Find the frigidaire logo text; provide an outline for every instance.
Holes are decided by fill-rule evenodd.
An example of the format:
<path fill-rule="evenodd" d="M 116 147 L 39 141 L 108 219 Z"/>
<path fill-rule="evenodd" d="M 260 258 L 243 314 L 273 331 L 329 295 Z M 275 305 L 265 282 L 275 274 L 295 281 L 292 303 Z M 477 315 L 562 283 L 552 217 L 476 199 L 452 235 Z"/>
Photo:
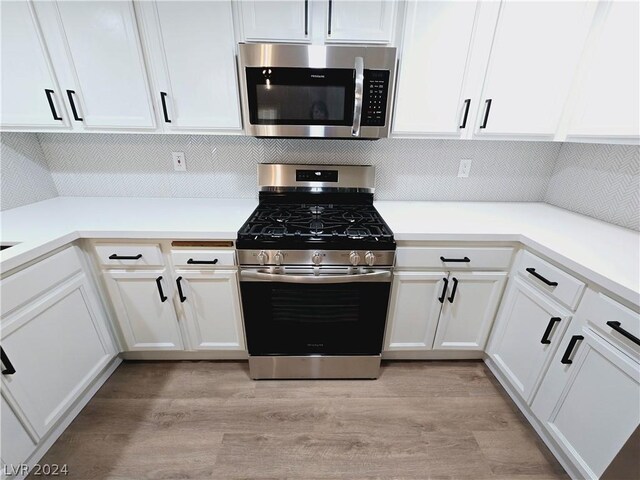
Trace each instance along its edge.
<path fill-rule="evenodd" d="M 321 343 L 316 343 L 318 344 L 307 344 L 308 347 L 322 347 L 325 345 Z"/>
<path fill-rule="evenodd" d="M 323 75 L 311 74 L 310 77 L 315 78 L 325 78 L 325 75 Z"/>

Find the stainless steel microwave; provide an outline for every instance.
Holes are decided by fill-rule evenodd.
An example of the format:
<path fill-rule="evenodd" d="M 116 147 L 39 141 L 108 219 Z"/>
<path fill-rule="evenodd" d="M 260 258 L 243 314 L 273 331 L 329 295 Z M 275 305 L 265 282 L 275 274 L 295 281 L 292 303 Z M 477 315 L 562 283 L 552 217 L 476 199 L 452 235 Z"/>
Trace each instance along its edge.
<path fill-rule="evenodd" d="M 241 86 L 242 105 L 246 134 L 261 137 L 306 137 L 372 139 L 387 137 L 390 125 L 396 65 L 396 49 L 391 47 L 369 46 L 339 46 L 272 44 L 239 44 L 239 74 Z"/>

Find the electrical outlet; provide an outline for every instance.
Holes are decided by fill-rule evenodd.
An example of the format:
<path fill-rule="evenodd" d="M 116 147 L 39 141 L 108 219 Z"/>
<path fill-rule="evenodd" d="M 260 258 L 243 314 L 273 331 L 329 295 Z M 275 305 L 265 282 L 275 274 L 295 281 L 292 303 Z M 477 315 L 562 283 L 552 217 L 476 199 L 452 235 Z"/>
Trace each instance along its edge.
<path fill-rule="evenodd" d="M 460 178 L 465 178 L 469 177 L 472 161 L 471 159 L 462 159 L 461 158 L 459 167 L 458 176 Z"/>
<path fill-rule="evenodd" d="M 185 156 L 184 152 L 172 152 L 172 157 L 173 161 L 174 171 L 186 171 L 186 165 Z"/>

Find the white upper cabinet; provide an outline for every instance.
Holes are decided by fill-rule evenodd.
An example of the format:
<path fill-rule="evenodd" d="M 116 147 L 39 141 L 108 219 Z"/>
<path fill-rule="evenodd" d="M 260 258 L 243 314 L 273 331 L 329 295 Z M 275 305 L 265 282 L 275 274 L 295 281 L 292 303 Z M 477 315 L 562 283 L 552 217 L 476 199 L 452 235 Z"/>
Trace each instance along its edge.
<path fill-rule="evenodd" d="M 478 105 L 464 89 L 476 13 L 479 8 L 477 2 L 457 2 L 441 1 L 425 2 L 414 0 L 407 5 L 403 44 L 401 50 L 393 130 L 394 135 L 431 134 L 447 136 L 460 136 L 473 122 L 470 110 Z"/>
<path fill-rule="evenodd" d="M 63 106 L 62 94 L 57 82 L 47 49 L 42 39 L 38 23 L 29 2 L 23 1 L 2 2 L 0 6 L 1 22 L 1 103 L 0 120 L 2 127 L 18 129 L 23 128 L 64 128 L 69 126 L 68 119 Z"/>
<path fill-rule="evenodd" d="M 248 41 L 261 41 L 284 42 L 294 41 L 299 42 L 309 41 L 309 30 L 310 0 L 238 0 L 236 3 L 242 25 L 244 39 Z"/>
<path fill-rule="evenodd" d="M 241 129 L 235 57 L 235 45 L 231 4 L 230 0 L 217 2 L 184 1 L 141 2 L 137 4 L 145 39 L 149 62 L 153 71 L 154 99 L 159 119 L 165 130 Z"/>
<path fill-rule="evenodd" d="M 37 6 L 38 16 L 47 37 L 47 44 L 51 43 L 57 57 L 53 57 L 56 69 L 71 70 L 61 80 L 75 122 L 86 128 L 103 130 L 129 128 L 140 130 L 156 128 L 144 61 L 132 2 L 121 1 L 60 1 L 53 4 L 42 4 Z M 63 48 L 56 45 L 61 43 Z"/>
<path fill-rule="evenodd" d="M 475 120 L 477 135 L 502 138 L 517 137 L 552 139 L 558 130 L 560 118 L 592 23 L 597 4 L 593 2 L 526 2 L 506 1 L 502 3 L 481 98 L 481 107 Z"/>
<path fill-rule="evenodd" d="M 325 37 L 327 42 L 388 43 L 392 42 L 396 17 L 396 10 L 397 2 L 390 0 L 327 0 L 327 23 Z"/>
<path fill-rule="evenodd" d="M 638 20 L 640 16 L 640 4 L 636 1 L 615 1 L 604 4 L 599 11 L 594 27 L 592 49 L 584 58 L 584 66 L 576 86 L 578 90 L 577 102 L 569 124 L 567 135 L 570 140 L 616 140 L 627 143 L 637 142 L 640 137 L 640 35 Z"/>

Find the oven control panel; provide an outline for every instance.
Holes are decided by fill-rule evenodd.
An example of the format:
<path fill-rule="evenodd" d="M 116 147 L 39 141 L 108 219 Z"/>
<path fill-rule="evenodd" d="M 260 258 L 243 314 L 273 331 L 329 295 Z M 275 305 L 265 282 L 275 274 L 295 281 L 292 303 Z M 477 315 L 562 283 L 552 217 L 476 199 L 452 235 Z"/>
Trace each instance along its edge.
<path fill-rule="evenodd" d="M 362 126 L 384 126 L 386 117 L 386 109 L 389 85 L 389 70 L 368 70 L 364 69 L 364 78 L 363 107 L 361 123 Z"/>

